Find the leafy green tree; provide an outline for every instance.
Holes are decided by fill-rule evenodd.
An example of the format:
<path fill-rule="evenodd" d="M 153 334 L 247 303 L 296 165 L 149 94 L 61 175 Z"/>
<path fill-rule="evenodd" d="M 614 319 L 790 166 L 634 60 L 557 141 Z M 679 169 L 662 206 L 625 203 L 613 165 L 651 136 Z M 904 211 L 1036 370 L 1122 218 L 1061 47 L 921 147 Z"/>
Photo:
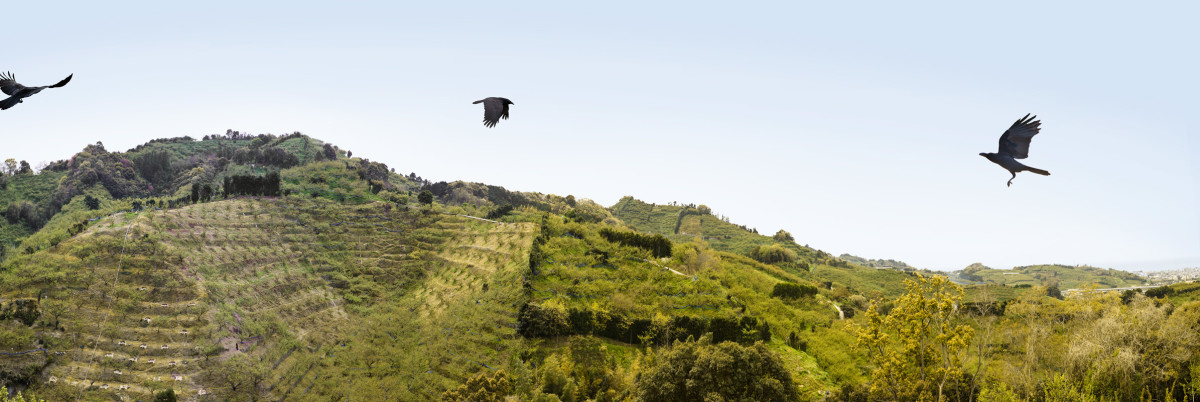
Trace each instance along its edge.
<path fill-rule="evenodd" d="M 773 237 L 773 239 L 778 242 L 790 243 L 794 243 L 795 241 L 794 237 L 790 233 L 786 231 L 781 229 Z"/>
<path fill-rule="evenodd" d="M 873 369 L 870 392 L 878 397 L 899 400 L 925 399 L 935 396 L 937 400 L 944 400 L 946 385 L 963 378 L 963 358 L 974 331 L 970 326 L 956 323 L 957 305 L 963 297 L 963 289 L 942 276 L 928 277 L 918 275 L 916 280 L 905 280 L 907 293 L 896 300 L 895 306 L 886 317 L 880 315 L 877 302 L 873 301 L 866 313 L 867 324 L 858 331 L 859 345 L 867 348 Z"/>
<path fill-rule="evenodd" d="M 11 158 L 5 160 L 2 168 L 5 174 L 10 176 L 15 175 L 18 171 L 18 164 L 16 160 Z"/>
<path fill-rule="evenodd" d="M 1062 300 L 1064 297 L 1061 291 L 1057 285 L 1053 285 L 1046 288 L 1046 296 L 1053 297 L 1057 299 Z"/>
<path fill-rule="evenodd" d="M 433 195 L 431 191 L 427 190 L 423 190 L 418 196 L 418 201 L 423 204 L 429 205 L 433 203 Z"/>
<path fill-rule="evenodd" d="M 677 342 L 670 348 L 660 352 L 637 377 L 636 397 L 640 400 L 655 401 L 719 401 L 723 400 L 784 401 L 800 400 L 799 393 L 789 371 L 777 355 L 761 342 L 757 342 L 752 346 L 744 346 L 730 341 L 713 345 L 709 334 L 697 341 L 687 342 Z"/>

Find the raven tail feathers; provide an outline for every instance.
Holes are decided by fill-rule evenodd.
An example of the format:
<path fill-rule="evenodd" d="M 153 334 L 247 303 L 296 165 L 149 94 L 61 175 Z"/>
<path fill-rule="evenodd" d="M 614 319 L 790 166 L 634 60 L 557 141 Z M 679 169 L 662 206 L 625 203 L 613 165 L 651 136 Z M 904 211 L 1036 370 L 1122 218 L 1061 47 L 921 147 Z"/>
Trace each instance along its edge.
<path fill-rule="evenodd" d="M 1028 170 L 1030 172 L 1045 176 L 1049 176 L 1050 172 L 1041 169 L 1029 167 Z"/>

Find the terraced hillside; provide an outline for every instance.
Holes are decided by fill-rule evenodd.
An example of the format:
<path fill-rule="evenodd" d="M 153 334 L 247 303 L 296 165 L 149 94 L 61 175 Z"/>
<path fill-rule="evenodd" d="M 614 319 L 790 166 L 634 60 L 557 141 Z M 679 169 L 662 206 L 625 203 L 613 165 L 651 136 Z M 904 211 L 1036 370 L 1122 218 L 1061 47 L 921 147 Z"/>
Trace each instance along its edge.
<path fill-rule="evenodd" d="M 515 346 L 516 305 L 520 294 L 519 268 L 523 268 L 534 229 L 532 224 L 487 222 L 448 214 L 378 202 L 347 206 L 321 198 L 291 197 L 268 199 L 234 199 L 167 210 L 115 214 L 93 223 L 88 230 L 50 249 L 6 260 L 0 294 L 6 308 L 26 311 L 31 320 L 4 330 L 3 349 L 35 352 L 5 357 L 0 363 L 10 383 L 36 383 L 39 395 L 53 399 L 143 399 L 169 387 L 184 395 L 216 400 L 247 399 L 326 400 L 353 397 L 413 400 L 432 399 L 464 380 L 471 367 L 507 367 Z"/>
<path fill-rule="evenodd" d="M 530 304 L 522 314 L 522 332 L 531 337 L 582 335 L 603 338 L 609 351 L 615 352 L 634 346 L 665 348 L 675 342 L 696 339 L 710 332 L 714 342 L 732 341 L 750 344 L 761 341 L 783 361 L 806 398 L 816 398 L 832 388 L 836 381 L 861 380 L 861 374 L 853 361 L 853 338 L 825 292 L 811 297 L 789 298 L 772 295 L 778 284 L 809 286 L 815 293 L 817 284 L 789 269 L 758 262 L 744 256 L 716 250 L 703 243 L 675 243 L 669 255 L 659 256 L 652 250 L 609 240 L 602 234 L 604 227 L 565 220 L 551 214 L 543 222 L 541 232 L 535 242 L 535 264 L 529 278 Z M 564 353 L 554 344 L 540 346 L 544 353 Z M 624 369 L 636 370 L 628 358 Z"/>

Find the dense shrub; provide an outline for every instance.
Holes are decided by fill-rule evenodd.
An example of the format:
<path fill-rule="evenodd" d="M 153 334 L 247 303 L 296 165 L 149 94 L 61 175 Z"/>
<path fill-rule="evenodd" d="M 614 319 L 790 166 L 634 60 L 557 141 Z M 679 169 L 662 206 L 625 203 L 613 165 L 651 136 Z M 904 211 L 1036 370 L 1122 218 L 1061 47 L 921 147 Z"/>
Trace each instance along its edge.
<path fill-rule="evenodd" d="M 799 400 L 800 396 L 788 370 L 777 355 L 761 342 L 748 347 L 732 342 L 717 343 L 707 336 L 697 341 L 677 343 L 671 348 L 662 350 L 653 363 L 637 376 L 637 400 L 667 401 L 696 401 L 717 400 L 790 401 Z"/>
<path fill-rule="evenodd" d="M 84 201 L 85 205 L 91 210 L 97 210 L 100 205 L 100 200 L 90 195 L 86 195 Z"/>
<path fill-rule="evenodd" d="M 674 316 L 666 328 L 655 328 L 651 320 L 604 312 L 599 314 L 587 308 L 574 307 L 564 310 L 530 303 L 521 307 L 518 314 L 518 332 L 529 338 L 542 338 L 569 335 L 594 335 L 629 343 L 634 343 L 647 336 L 654 336 L 649 340 L 664 344 L 679 340 L 696 339 L 709 334 L 714 341 L 723 342 L 728 341 L 744 343 L 759 341 L 768 341 L 772 338 L 770 326 L 766 321 L 748 316 L 710 319 L 686 316 Z"/>
<path fill-rule="evenodd" d="M 169 388 L 168 390 L 158 392 L 155 396 L 154 402 L 177 402 L 177 396 L 174 390 Z"/>
<path fill-rule="evenodd" d="M 491 211 L 487 214 L 486 218 L 494 220 L 504 216 L 510 213 L 513 209 L 512 205 L 505 204 L 507 205 L 502 205 Z"/>
<path fill-rule="evenodd" d="M 797 257 L 795 252 L 778 245 L 773 244 L 765 246 L 756 246 L 750 253 L 750 257 L 760 262 L 771 264 L 785 262 L 791 262 L 795 261 Z"/>
<path fill-rule="evenodd" d="M 226 196 L 239 195 L 278 196 L 280 193 L 280 177 L 278 172 L 271 172 L 264 176 L 242 175 L 227 176 L 224 181 L 224 191 Z"/>
<path fill-rule="evenodd" d="M 171 163 L 171 152 L 164 150 L 158 150 L 144 153 L 133 158 L 134 166 L 138 173 L 157 188 L 162 189 L 168 187 L 174 173 Z"/>
<path fill-rule="evenodd" d="M 781 282 L 776 284 L 775 283 L 771 296 L 779 298 L 795 299 L 806 296 L 811 296 L 817 294 L 818 290 L 815 286 L 804 284 L 800 284 L 785 282 Z"/>
<path fill-rule="evenodd" d="M 528 338 L 545 338 L 569 334 L 570 330 L 568 322 L 568 315 L 562 310 L 551 308 L 545 308 L 536 304 L 528 303 L 521 306 L 518 312 L 518 333 Z"/>
<path fill-rule="evenodd" d="M 327 143 L 323 145 L 321 154 L 325 159 L 330 160 L 337 160 L 337 148 Z"/>
<path fill-rule="evenodd" d="M 599 232 L 606 240 L 628 246 L 636 247 L 648 250 L 657 258 L 667 257 L 671 256 L 671 252 L 672 242 L 661 235 L 656 234 L 651 236 L 633 232 L 616 231 L 608 228 L 602 228 Z"/>
<path fill-rule="evenodd" d="M 1046 295 L 1057 299 L 1062 300 L 1064 297 L 1061 291 L 1057 285 L 1051 285 L 1046 288 Z"/>
<path fill-rule="evenodd" d="M 44 222 L 38 208 L 25 199 L 19 202 L 15 201 L 9 204 L 5 214 L 7 221 L 11 224 L 15 224 L 19 222 L 23 222 L 31 228 L 40 228 Z"/>
<path fill-rule="evenodd" d="M 1145 296 L 1153 298 L 1161 298 L 1172 295 L 1175 291 L 1169 286 L 1162 286 L 1159 287 L 1148 289 L 1144 292 Z"/>

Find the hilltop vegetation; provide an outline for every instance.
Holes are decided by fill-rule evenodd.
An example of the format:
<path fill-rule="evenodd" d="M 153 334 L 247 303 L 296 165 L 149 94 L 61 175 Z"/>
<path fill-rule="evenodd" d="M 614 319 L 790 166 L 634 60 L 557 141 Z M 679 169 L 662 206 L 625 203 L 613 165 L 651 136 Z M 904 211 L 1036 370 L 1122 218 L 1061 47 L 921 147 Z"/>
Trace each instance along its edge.
<path fill-rule="evenodd" d="M 845 253 L 839 256 L 839 258 L 850 263 L 868 267 L 881 268 L 906 269 L 915 269 L 915 268 L 901 261 L 889 259 L 868 259 Z"/>
<path fill-rule="evenodd" d="M 206 135 L 201 140 L 185 137 L 153 140 L 124 152 L 109 151 L 99 142 L 89 145 L 69 159 L 52 162 L 36 173 L 23 161 L 19 164 L 13 160 L 0 171 L 0 214 L 6 219 L 0 220 L 0 259 L 11 253 L 27 253 L 52 245 L 47 243 L 26 242 L 27 238 L 55 219 L 60 212 L 77 197 L 88 196 L 102 203 L 114 200 L 136 200 L 142 207 L 165 207 L 220 196 L 222 191 L 237 191 L 231 185 L 237 178 L 261 178 L 299 166 L 309 167 L 324 161 L 340 163 L 357 178 L 351 182 L 361 184 L 363 191 L 345 193 L 361 201 L 380 198 L 364 196 L 386 190 L 393 194 L 406 193 L 422 185 L 415 174 L 408 177 L 395 174 L 385 165 L 360 158 L 349 158 L 343 150 L 299 133 L 277 136 L 268 134 L 250 135 L 230 130 L 224 135 Z M 293 182 L 294 186 L 288 190 L 314 188 L 309 182 L 303 185 Z"/>

